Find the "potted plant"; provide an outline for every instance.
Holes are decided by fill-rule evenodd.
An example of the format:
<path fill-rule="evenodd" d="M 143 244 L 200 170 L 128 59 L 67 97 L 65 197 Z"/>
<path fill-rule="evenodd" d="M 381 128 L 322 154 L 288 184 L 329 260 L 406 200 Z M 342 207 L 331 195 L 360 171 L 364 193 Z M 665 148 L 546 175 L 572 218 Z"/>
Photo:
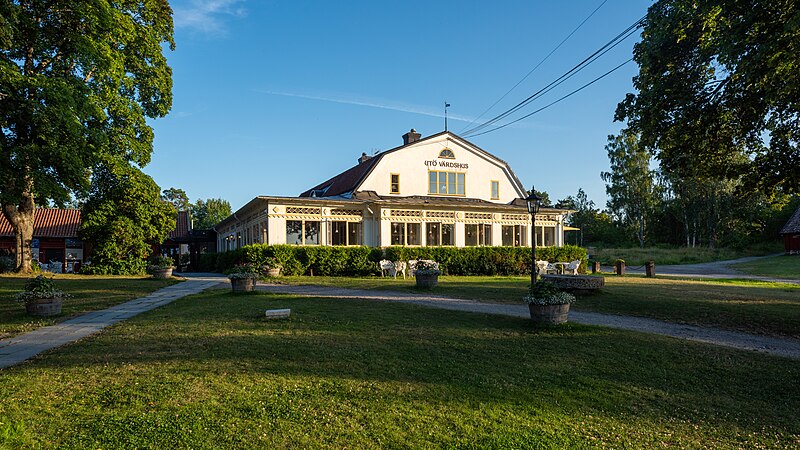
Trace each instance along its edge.
<path fill-rule="evenodd" d="M 261 272 L 265 275 L 271 277 L 278 277 L 282 269 L 282 266 L 274 256 L 266 258 L 266 259 L 261 266 Z"/>
<path fill-rule="evenodd" d="M 430 289 L 434 287 L 438 284 L 438 278 L 441 273 L 438 267 L 438 264 L 432 261 L 420 260 L 416 263 L 414 274 L 416 281 L 416 286 L 419 288 L 423 288 Z"/>
<path fill-rule="evenodd" d="M 523 302 L 528 305 L 532 321 L 537 324 L 560 324 L 566 322 L 568 318 L 569 308 L 570 304 L 575 301 L 575 295 L 561 290 L 553 284 L 545 281 L 534 284 L 530 289 L 528 294 L 523 297 Z"/>
<path fill-rule="evenodd" d="M 150 263 L 147 267 L 148 273 L 152 274 L 154 278 L 161 279 L 171 278 L 174 267 L 174 262 L 172 258 L 162 255 L 157 255 L 152 258 Z"/>
<path fill-rule="evenodd" d="M 252 292 L 254 289 L 256 281 L 259 277 L 258 271 L 255 265 L 248 263 L 242 263 L 235 266 L 228 272 L 228 277 L 231 282 L 232 292 L 237 293 L 248 292 Z"/>
<path fill-rule="evenodd" d="M 24 291 L 17 294 L 16 299 L 24 303 L 28 314 L 39 316 L 50 316 L 57 315 L 61 313 L 63 299 L 71 297 L 70 295 L 56 288 L 55 284 L 52 278 L 48 278 L 42 275 L 38 275 L 37 277 L 28 279 L 25 284 Z"/>
<path fill-rule="evenodd" d="M 179 259 L 180 265 L 180 271 L 182 272 L 186 272 L 189 270 L 190 260 L 190 255 L 187 253 L 183 253 L 185 254 L 181 254 Z"/>

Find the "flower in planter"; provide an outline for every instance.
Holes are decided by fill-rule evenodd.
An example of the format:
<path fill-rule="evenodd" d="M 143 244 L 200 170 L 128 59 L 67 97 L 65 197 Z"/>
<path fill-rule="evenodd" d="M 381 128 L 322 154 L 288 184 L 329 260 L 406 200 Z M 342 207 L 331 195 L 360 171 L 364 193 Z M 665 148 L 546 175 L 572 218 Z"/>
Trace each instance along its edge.
<path fill-rule="evenodd" d="M 258 279 L 260 276 L 258 268 L 254 264 L 250 263 L 241 263 L 236 265 L 228 272 L 227 277 L 232 280 L 237 279 Z"/>
<path fill-rule="evenodd" d="M 38 300 L 59 298 L 64 299 L 69 298 L 72 296 L 56 288 L 55 283 L 52 278 L 48 278 L 42 275 L 38 275 L 37 277 L 28 279 L 24 286 L 25 291 L 16 294 L 16 301 L 27 303 Z"/>
<path fill-rule="evenodd" d="M 149 265 L 147 267 L 147 271 L 150 273 L 160 270 L 168 269 L 174 267 L 174 262 L 172 258 L 162 255 L 157 255 L 152 258 Z"/>
<path fill-rule="evenodd" d="M 570 293 L 561 290 L 553 284 L 545 281 L 535 283 L 529 290 L 529 293 L 523 297 L 523 303 L 530 305 L 556 305 L 569 304 L 573 303 L 576 299 L 574 295 Z"/>
<path fill-rule="evenodd" d="M 432 261 L 424 260 L 419 260 L 416 264 L 414 272 L 415 276 L 418 275 L 441 275 L 442 272 L 439 270 L 438 263 Z"/>

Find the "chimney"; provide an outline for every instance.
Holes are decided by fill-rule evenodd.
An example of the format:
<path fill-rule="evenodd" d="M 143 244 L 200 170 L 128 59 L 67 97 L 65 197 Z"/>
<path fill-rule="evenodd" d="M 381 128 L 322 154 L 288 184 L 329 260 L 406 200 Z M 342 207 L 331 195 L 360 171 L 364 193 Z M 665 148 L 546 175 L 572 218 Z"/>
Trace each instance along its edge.
<path fill-rule="evenodd" d="M 402 136 L 404 144 L 404 146 L 417 141 L 421 138 L 421 134 L 417 133 L 415 129 L 412 128 L 410 131 Z"/>
<path fill-rule="evenodd" d="M 359 164 L 360 164 L 372 158 L 373 157 L 369 156 L 364 152 L 362 152 L 362 154 L 360 158 L 358 158 L 358 160 Z"/>

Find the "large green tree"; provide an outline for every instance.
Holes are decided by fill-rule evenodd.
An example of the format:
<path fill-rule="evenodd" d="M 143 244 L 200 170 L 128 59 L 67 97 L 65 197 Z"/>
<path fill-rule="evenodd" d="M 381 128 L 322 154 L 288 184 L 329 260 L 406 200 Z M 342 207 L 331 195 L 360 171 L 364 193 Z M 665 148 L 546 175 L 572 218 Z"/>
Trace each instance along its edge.
<path fill-rule="evenodd" d="M 639 94 L 631 94 L 617 107 L 616 119 L 626 120 L 632 129 L 641 133 L 642 144 L 655 150 L 664 172 L 677 173 L 680 178 L 742 179 L 746 189 L 758 188 L 765 192 L 800 192 L 800 10 L 800 2 L 785 0 L 659 0 L 649 8 L 644 24 L 641 42 L 635 45 L 634 58 L 641 68 L 633 83 Z"/>
<path fill-rule="evenodd" d="M 166 0 L 7 0 L 0 2 L 0 181 L 0 208 L 15 230 L 18 271 L 31 271 L 31 242 L 36 204 L 52 200 L 57 203 L 68 201 L 71 193 L 83 194 L 89 189 L 93 168 L 101 164 L 148 164 L 152 150 L 153 132 L 145 119 L 165 116 L 171 107 L 172 95 L 171 71 L 162 52 L 165 44 L 174 49 L 172 12 Z"/>
<path fill-rule="evenodd" d="M 215 225 L 232 214 L 231 206 L 228 201 L 220 198 L 211 198 L 204 200 L 198 199 L 195 204 L 191 204 L 191 211 L 193 223 L 193 228 L 198 229 L 210 229 Z"/>
<path fill-rule="evenodd" d="M 110 168 L 106 166 L 97 169 L 93 176 L 91 194 L 82 211 L 81 238 L 91 243 L 93 248 L 91 271 L 97 274 L 134 274 L 143 272 L 145 265 L 145 259 L 152 251 L 152 246 L 161 243 L 176 226 L 176 211 L 173 205 L 161 199 L 159 188 L 151 178 L 134 167 L 125 164 Z"/>
<path fill-rule="evenodd" d="M 171 187 L 173 188 L 166 189 L 162 191 L 162 200 L 166 201 L 170 203 L 179 211 L 186 211 L 190 209 L 190 204 L 188 196 L 184 190 L 182 189 Z"/>

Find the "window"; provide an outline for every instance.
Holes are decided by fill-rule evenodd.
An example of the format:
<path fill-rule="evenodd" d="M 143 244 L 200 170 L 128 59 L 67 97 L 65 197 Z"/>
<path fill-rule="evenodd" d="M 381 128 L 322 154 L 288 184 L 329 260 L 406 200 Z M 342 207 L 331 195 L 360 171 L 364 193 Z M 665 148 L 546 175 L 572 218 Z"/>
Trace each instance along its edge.
<path fill-rule="evenodd" d="M 288 220 L 286 223 L 286 243 L 292 245 L 319 245 L 320 221 L 306 221 Z"/>
<path fill-rule="evenodd" d="M 448 195 L 465 195 L 465 174 L 463 173 L 439 171 L 429 171 L 429 194 Z"/>
<path fill-rule="evenodd" d="M 420 245 L 420 223 L 411 223 L 391 222 L 391 245 Z"/>
<path fill-rule="evenodd" d="M 450 246 L 454 245 L 454 224 L 430 223 L 426 223 L 426 246 Z"/>
<path fill-rule="evenodd" d="M 455 156 L 452 150 L 448 148 L 446 148 L 441 151 L 438 158 L 452 159 L 455 159 Z"/>
<path fill-rule="evenodd" d="M 465 246 L 492 246 L 492 224 L 465 224 Z"/>
<path fill-rule="evenodd" d="M 496 181 L 492 180 L 491 183 L 491 199 L 499 199 L 499 181 Z"/>
<path fill-rule="evenodd" d="M 400 192 L 400 175 L 398 174 L 391 174 L 390 177 L 390 193 L 395 194 L 399 194 Z"/>
<path fill-rule="evenodd" d="M 527 227 L 524 225 L 504 225 L 502 228 L 502 246 L 527 246 Z"/>
<path fill-rule="evenodd" d="M 555 227 L 549 226 L 536 226 L 536 245 L 539 247 L 546 247 L 555 246 Z"/>
<path fill-rule="evenodd" d="M 331 245 L 362 245 L 362 222 L 356 222 L 334 221 L 329 228 Z"/>

